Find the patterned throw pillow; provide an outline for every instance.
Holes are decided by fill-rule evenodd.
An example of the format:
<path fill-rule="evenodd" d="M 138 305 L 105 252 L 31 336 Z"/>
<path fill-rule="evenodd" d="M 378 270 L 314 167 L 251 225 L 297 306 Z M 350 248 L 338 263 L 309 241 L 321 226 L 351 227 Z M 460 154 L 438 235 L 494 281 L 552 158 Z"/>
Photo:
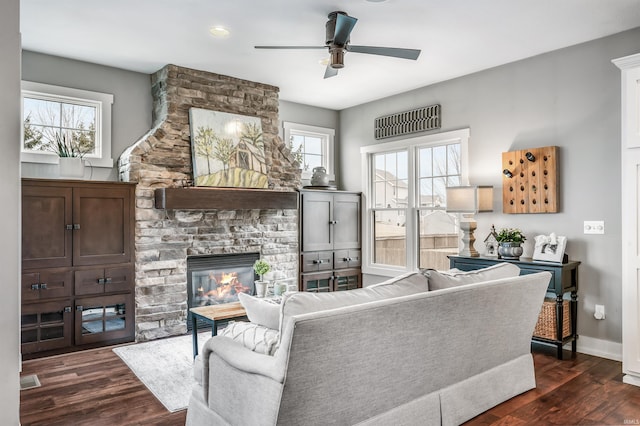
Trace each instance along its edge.
<path fill-rule="evenodd" d="M 272 356 L 276 349 L 279 336 L 278 331 L 250 322 L 229 322 L 219 335 L 233 339 L 252 351 Z"/>

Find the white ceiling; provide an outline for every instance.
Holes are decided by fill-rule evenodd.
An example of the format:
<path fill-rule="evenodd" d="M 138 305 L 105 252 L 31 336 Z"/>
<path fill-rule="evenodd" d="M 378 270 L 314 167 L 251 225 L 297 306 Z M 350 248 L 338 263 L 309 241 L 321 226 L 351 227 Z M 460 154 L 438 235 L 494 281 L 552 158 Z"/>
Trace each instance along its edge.
<path fill-rule="evenodd" d="M 73 0 L 21 0 L 21 30 L 24 49 L 147 73 L 152 73 L 169 63 L 278 86 L 281 99 L 338 110 L 409 90 L 640 26 L 640 0 L 388 0 L 379 4 L 362 0 Z M 253 45 L 324 45 L 327 13 L 340 9 L 359 19 L 351 35 L 351 44 L 422 49 L 422 55 L 415 61 L 354 53 L 345 54 L 345 67 L 336 78 L 323 79 L 325 67 L 318 63 L 329 54 L 324 50 L 255 50 Z M 208 34 L 209 27 L 222 24 L 232 32 L 228 38 L 218 39 Z"/>

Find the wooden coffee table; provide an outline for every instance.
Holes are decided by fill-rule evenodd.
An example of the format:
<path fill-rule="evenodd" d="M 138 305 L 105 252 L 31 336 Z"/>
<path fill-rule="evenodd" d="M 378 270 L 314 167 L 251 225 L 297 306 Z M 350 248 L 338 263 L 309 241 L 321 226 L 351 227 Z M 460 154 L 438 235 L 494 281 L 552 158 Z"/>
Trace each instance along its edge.
<path fill-rule="evenodd" d="M 241 319 L 246 318 L 246 311 L 239 302 L 233 302 L 224 304 L 195 307 L 188 310 L 192 320 L 193 352 L 194 359 L 198 354 L 198 328 L 197 324 L 199 319 L 211 325 L 212 329 L 212 336 L 217 336 L 217 328 L 220 323 L 225 323 L 235 319 Z"/>

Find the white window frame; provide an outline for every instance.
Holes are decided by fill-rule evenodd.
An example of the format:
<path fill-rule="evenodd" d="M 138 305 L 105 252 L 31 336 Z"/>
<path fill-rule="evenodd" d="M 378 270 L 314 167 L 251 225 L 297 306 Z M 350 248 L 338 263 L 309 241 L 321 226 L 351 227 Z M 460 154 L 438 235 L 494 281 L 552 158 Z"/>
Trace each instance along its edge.
<path fill-rule="evenodd" d="M 470 135 L 470 129 L 464 129 L 422 136 L 379 144 L 361 147 L 362 183 L 365 206 L 362 210 L 364 227 L 363 240 L 363 262 L 362 269 L 363 273 L 375 275 L 393 277 L 403 273 L 418 270 L 418 250 L 419 240 L 417 223 L 419 206 L 416 206 L 417 188 L 417 179 L 416 168 L 418 160 L 416 155 L 418 148 L 429 146 L 435 146 L 453 143 L 460 143 L 461 185 L 468 185 L 468 143 Z M 406 263 L 405 267 L 375 264 L 373 260 L 374 245 L 373 236 L 373 224 L 371 211 L 374 207 L 373 167 L 372 156 L 379 153 L 399 151 L 400 150 L 408 150 L 408 200 L 409 206 L 406 210 L 405 226 L 406 238 Z"/>
<path fill-rule="evenodd" d="M 24 122 L 24 96 L 58 102 L 70 102 L 96 108 L 96 133 L 95 140 L 99 155 L 84 155 L 88 166 L 112 168 L 114 163 L 112 158 L 111 125 L 112 107 L 114 96 L 109 94 L 46 84 L 27 81 L 22 81 L 21 102 L 21 121 Z M 58 156 L 54 153 L 45 152 L 23 151 L 24 141 L 24 126 L 21 126 L 21 139 L 20 143 L 21 161 L 27 163 L 58 164 Z"/>
<path fill-rule="evenodd" d="M 334 149 L 335 129 L 290 122 L 283 122 L 284 138 L 285 143 L 290 147 L 291 133 L 322 138 L 322 165 L 326 170 L 330 181 L 335 181 L 334 156 Z M 307 180 L 312 178 L 313 171 L 303 169 L 301 178 Z"/>

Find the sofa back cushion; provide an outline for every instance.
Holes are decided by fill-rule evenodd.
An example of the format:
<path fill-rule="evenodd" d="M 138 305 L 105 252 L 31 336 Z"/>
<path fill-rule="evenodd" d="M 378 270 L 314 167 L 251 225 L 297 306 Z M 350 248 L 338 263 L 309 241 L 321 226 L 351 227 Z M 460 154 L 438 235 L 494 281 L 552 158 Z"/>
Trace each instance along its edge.
<path fill-rule="evenodd" d="M 461 285 L 490 281 L 499 279 L 517 277 L 520 273 L 520 269 L 518 266 L 504 262 L 485 268 L 466 272 L 455 270 L 446 271 L 426 270 L 422 272 L 428 279 L 430 292 L 431 291 L 454 287 Z"/>
<path fill-rule="evenodd" d="M 424 274 L 417 272 L 412 272 L 394 278 L 379 284 L 354 290 L 323 293 L 297 292 L 285 293 L 281 303 L 280 320 L 281 333 L 285 320 L 291 316 L 343 307 L 428 291 L 428 281 Z"/>

